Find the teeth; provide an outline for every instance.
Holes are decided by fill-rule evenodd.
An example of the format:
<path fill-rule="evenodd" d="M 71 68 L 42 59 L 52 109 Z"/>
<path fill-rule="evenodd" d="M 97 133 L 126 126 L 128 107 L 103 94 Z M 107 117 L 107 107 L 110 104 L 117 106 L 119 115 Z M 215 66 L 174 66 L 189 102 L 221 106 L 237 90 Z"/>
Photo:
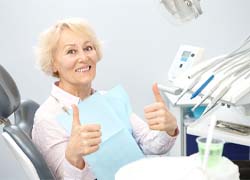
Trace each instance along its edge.
<path fill-rule="evenodd" d="M 89 70 L 90 68 L 90 66 L 83 68 L 79 68 L 74 71 L 78 72 L 84 72 Z"/>

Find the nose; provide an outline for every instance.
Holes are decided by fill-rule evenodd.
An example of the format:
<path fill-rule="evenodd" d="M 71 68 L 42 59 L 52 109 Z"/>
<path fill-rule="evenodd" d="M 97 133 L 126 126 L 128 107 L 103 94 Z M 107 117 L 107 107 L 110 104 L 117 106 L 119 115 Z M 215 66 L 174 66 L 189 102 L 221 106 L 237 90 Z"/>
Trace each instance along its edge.
<path fill-rule="evenodd" d="M 83 62 L 87 60 L 88 60 L 88 55 L 82 50 L 81 50 L 78 55 L 78 60 L 79 62 Z"/>

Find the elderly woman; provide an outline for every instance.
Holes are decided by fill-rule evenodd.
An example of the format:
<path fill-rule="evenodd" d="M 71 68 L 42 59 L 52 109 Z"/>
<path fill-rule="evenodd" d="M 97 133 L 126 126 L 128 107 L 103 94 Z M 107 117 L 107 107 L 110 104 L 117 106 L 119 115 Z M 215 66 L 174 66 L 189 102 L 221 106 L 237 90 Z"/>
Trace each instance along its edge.
<path fill-rule="evenodd" d="M 79 102 L 96 92 L 92 87 L 92 81 L 95 79 L 97 62 L 101 59 L 102 55 L 99 42 L 94 32 L 88 24 L 84 20 L 78 19 L 67 19 L 58 22 L 43 33 L 41 35 L 38 47 L 38 61 L 42 71 L 49 75 L 56 77 L 58 79 L 52 86 L 51 92 L 47 100 L 40 106 L 35 115 L 32 137 L 34 142 L 44 157 L 49 167 L 55 175 L 57 179 L 75 179 L 94 180 L 95 178 L 91 168 L 85 160 L 84 156 L 97 151 L 101 142 L 102 128 L 97 124 L 87 124 L 81 125 L 80 123 L 77 105 Z M 171 148 L 175 141 L 178 131 L 176 120 L 167 109 L 160 94 L 156 84 L 153 84 L 153 92 L 157 102 L 147 106 L 144 110 L 146 121 L 141 120 L 134 112 L 129 119 L 132 127 L 132 135 L 140 148 L 144 154 L 161 154 L 165 153 Z M 70 134 L 56 121 L 56 116 L 72 108 L 73 110 L 72 129 Z"/>

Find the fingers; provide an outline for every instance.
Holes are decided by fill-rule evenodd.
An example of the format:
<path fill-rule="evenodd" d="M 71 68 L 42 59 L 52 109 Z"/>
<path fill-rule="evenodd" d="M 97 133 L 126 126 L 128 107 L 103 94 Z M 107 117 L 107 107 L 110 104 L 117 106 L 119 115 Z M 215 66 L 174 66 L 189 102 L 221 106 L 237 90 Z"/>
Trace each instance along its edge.
<path fill-rule="evenodd" d="M 146 119 L 150 119 L 160 117 L 164 117 L 168 116 L 169 112 L 170 113 L 164 103 L 160 102 L 155 102 L 157 103 L 154 103 L 145 107 L 144 110 L 144 115 Z"/>
<path fill-rule="evenodd" d="M 73 113 L 73 118 L 72 125 L 72 129 L 77 126 L 80 126 L 81 122 L 80 124 L 79 112 L 78 107 L 74 104 L 72 105 Z"/>
<path fill-rule="evenodd" d="M 144 110 L 144 115 L 150 129 L 153 130 L 165 131 L 167 132 L 171 131 L 177 127 L 176 120 L 173 115 L 169 112 L 167 108 L 163 102 L 158 102 L 154 103 L 145 107 Z"/>
<path fill-rule="evenodd" d="M 164 117 L 159 117 L 157 118 L 152 119 L 148 120 L 147 121 L 148 125 L 151 130 L 154 130 L 165 131 L 170 128 L 171 128 L 172 124 L 171 122 L 167 122 Z"/>
<path fill-rule="evenodd" d="M 71 134 L 69 142 L 67 146 L 67 153 L 69 158 L 71 158 L 75 159 L 94 152 L 98 150 L 101 142 L 101 136 L 102 136 L 101 132 L 101 128 L 100 124 L 85 124 L 81 125 L 80 120 L 78 107 L 76 105 L 72 105 L 73 114 L 72 127 Z"/>
<path fill-rule="evenodd" d="M 80 134 L 83 144 L 86 146 L 93 146 L 97 145 L 101 143 L 101 134 L 102 136 L 101 132 L 100 125 L 83 125 L 81 128 L 81 136 Z"/>
<path fill-rule="evenodd" d="M 159 117 L 165 116 L 166 112 L 165 110 L 161 109 L 160 109 L 156 111 L 145 112 L 144 115 L 146 119 L 151 119 Z"/>
<path fill-rule="evenodd" d="M 156 102 L 164 102 L 164 100 L 161 96 L 160 91 L 159 91 L 157 83 L 154 83 L 152 87 L 152 89 Z"/>
<path fill-rule="evenodd" d="M 90 132 L 100 131 L 101 129 L 101 125 L 99 124 L 86 124 L 81 126 L 81 131 Z"/>
<path fill-rule="evenodd" d="M 97 124 L 90 124 L 88 125 L 83 125 L 81 128 L 81 138 L 85 144 L 87 146 L 91 146 L 96 145 L 101 143 L 101 126 Z"/>
<path fill-rule="evenodd" d="M 156 106 L 149 107 L 149 108 L 145 110 L 144 114 L 145 118 L 146 119 L 150 129 L 155 130 L 163 130 L 165 128 L 167 120 L 166 118 L 167 116 L 167 110 L 163 108 L 157 108 L 157 104 Z"/>
<path fill-rule="evenodd" d="M 81 151 L 82 151 L 84 155 L 87 155 L 97 151 L 98 150 L 100 146 L 98 145 L 94 146 L 91 146 L 87 148 L 86 147 L 82 147 Z"/>
<path fill-rule="evenodd" d="M 99 131 L 95 131 L 97 132 L 86 132 L 82 134 L 82 143 L 81 148 L 84 155 L 86 155 L 94 152 L 98 150 L 101 143 L 101 132 Z"/>
<path fill-rule="evenodd" d="M 84 125 L 82 126 L 81 125 L 79 114 L 79 110 L 77 106 L 73 104 L 72 107 L 73 111 L 73 115 L 72 128 L 79 126 L 80 126 L 82 127 L 81 128 L 82 129 L 88 131 L 99 131 L 101 128 L 102 127 L 98 124 L 90 124 Z"/>
<path fill-rule="evenodd" d="M 82 125 L 81 130 L 81 134 L 78 140 L 77 141 L 78 144 L 80 144 L 81 154 L 86 155 L 94 152 L 98 150 L 101 143 L 101 132 L 100 125 Z"/>
<path fill-rule="evenodd" d="M 164 103 L 160 102 L 155 102 L 157 103 L 154 103 L 144 107 L 144 112 L 147 113 L 155 111 L 158 111 L 160 109 L 167 109 L 167 108 Z"/>
<path fill-rule="evenodd" d="M 102 133 L 101 135 L 101 131 L 93 131 L 95 132 L 82 133 L 81 135 L 83 139 L 88 139 L 101 137 Z"/>
<path fill-rule="evenodd" d="M 149 125 L 152 126 L 150 125 L 162 124 L 166 124 L 166 120 L 164 116 L 159 116 L 154 118 L 148 119 L 147 120 L 148 125 Z"/>
<path fill-rule="evenodd" d="M 99 137 L 97 138 L 92 138 L 87 140 L 83 140 L 83 143 L 85 147 L 87 146 L 88 147 L 92 146 L 96 146 L 100 144 L 101 142 L 101 138 Z"/>

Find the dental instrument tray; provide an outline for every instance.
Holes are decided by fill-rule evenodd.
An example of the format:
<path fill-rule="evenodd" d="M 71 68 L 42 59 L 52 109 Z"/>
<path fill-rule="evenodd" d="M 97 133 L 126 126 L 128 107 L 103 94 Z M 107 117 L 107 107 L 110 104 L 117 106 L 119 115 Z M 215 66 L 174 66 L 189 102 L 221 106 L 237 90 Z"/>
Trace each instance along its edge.
<path fill-rule="evenodd" d="M 250 126 L 247 126 L 233 123 L 229 122 L 225 122 L 225 121 L 218 120 L 215 127 L 221 130 L 227 131 L 228 132 L 235 133 L 240 135 L 244 135 L 245 136 L 250 135 Z"/>

